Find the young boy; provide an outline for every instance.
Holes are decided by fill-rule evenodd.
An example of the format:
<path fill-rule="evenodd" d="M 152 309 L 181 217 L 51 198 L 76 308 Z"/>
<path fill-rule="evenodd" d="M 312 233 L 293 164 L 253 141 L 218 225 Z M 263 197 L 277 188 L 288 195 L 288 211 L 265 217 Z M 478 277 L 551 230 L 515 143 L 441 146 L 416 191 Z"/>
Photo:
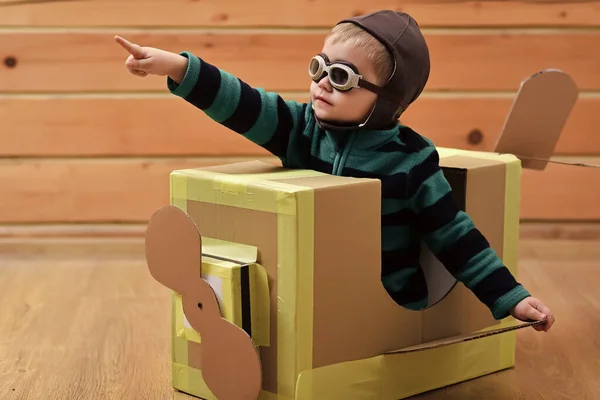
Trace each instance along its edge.
<path fill-rule="evenodd" d="M 177 54 L 133 44 L 117 36 L 115 40 L 131 54 L 125 64 L 131 73 L 142 77 L 150 74 L 166 76 L 169 90 L 204 112 L 215 121 L 235 131 L 279 157 L 284 167 L 316 170 L 330 174 L 381 179 L 382 185 L 382 282 L 391 297 L 401 306 L 417 310 L 427 306 L 427 288 L 423 272 L 419 265 L 420 242 L 422 237 L 437 257 L 458 281 L 462 281 L 489 309 L 497 320 L 511 315 L 520 320 L 547 320 L 534 328 L 546 331 L 553 325 L 554 317 L 541 301 L 532 297 L 514 278 L 466 213 L 458 209 L 451 196 L 451 189 L 440 168 L 438 154 L 431 141 L 398 122 L 398 117 L 421 93 L 428 79 L 430 68 L 428 47 L 415 20 L 407 14 L 385 10 L 344 20 L 337 24 L 326 39 L 321 52 L 309 61 L 309 74 L 312 79 L 309 104 L 283 100 L 278 94 L 255 88 L 187 51 Z"/>

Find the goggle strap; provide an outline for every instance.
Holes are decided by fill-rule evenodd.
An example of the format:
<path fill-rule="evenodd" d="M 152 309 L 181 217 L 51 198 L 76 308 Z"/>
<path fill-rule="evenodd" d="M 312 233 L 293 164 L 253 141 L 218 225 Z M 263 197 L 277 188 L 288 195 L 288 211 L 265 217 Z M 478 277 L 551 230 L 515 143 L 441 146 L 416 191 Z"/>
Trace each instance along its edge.
<path fill-rule="evenodd" d="M 379 86 L 373 84 L 361 78 L 360 77 L 358 85 L 363 88 L 372 92 L 380 96 L 388 98 L 393 100 L 396 96 L 388 90 L 385 89 Z"/>
<path fill-rule="evenodd" d="M 378 95 L 381 95 L 383 91 L 382 88 L 367 81 L 361 78 L 360 78 L 357 85 L 368 90 Z"/>

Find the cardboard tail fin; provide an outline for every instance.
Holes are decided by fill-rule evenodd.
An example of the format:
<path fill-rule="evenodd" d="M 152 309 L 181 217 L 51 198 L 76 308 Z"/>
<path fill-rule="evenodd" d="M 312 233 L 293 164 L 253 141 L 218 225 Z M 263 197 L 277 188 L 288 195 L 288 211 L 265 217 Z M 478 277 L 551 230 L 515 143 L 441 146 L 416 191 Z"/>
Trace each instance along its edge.
<path fill-rule="evenodd" d="M 563 71 L 556 69 L 547 69 L 538 72 L 529 77 L 522 82 L 516 97 L 506 118 L 494 150 L 498 153 L 510 153 L 521 159 L 523 168 L 538 170 L 544 170 L 551 158 L 567 120 L 578 98 L 578 88 L 571 77 Z"/>

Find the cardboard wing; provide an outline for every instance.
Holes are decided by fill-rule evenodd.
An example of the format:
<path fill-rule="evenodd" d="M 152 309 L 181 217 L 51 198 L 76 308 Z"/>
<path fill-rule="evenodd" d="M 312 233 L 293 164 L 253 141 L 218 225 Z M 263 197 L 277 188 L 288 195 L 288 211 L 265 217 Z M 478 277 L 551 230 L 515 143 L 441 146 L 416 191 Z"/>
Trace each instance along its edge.
<path fill-rule="evenodd" d="M 515 325 L 481 332 L 470 334 L 460 335 L 448 338 L 440 339 L 426 343 L 407 347 L 392 351 L 387 352 L 386 354 L 391 354 L 408 353 L 433 349 L 474 340 L 504 333 L 528 327 L 545 324 L 547 320 L 541 320 L 539 321 L 532 321 L 519 323 Z"/>

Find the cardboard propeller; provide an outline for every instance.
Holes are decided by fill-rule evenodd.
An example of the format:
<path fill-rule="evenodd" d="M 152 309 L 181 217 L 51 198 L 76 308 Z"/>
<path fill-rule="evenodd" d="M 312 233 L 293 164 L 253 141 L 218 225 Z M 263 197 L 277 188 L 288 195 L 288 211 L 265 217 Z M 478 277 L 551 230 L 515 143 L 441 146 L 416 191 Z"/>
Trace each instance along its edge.
<path fill-rule="evenodd" d="M 578 89 L 572 78 L 563 71 L 556 69 L 546 69 L 536 73 L 522 81 L 516 97 L 506 118 L 494 150 L 495 152 L 512 154 L 522 160 L 522 167 L 537 170 L 544 170 L 551 159 L 558 141 L 569 116 L 578 98 Z"/>
<path fill-rule="evenodd" d="M 200 233 L 195 223 L 184 211 L 174 206 L 165 206 L 154 213 L 148 224 L 145 239 L 145 247 L 147 264 L 151 274 L 158 282 L 182 295 L 183 310 L 190 324 L 199 334 L 201 338 L 200 360 L 203 379 L 215 397 L 221 400 L 257 400 L 262 388 L 262 373 L 259 355 L 251 339 L 244 330 L 222 318 L 216 296 L 210 285 L 201 277 L 202 259 L 202 241 Z"/>

